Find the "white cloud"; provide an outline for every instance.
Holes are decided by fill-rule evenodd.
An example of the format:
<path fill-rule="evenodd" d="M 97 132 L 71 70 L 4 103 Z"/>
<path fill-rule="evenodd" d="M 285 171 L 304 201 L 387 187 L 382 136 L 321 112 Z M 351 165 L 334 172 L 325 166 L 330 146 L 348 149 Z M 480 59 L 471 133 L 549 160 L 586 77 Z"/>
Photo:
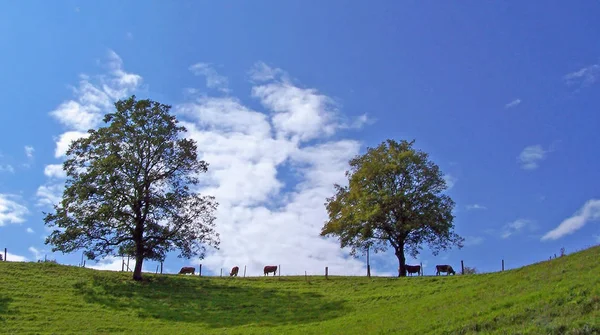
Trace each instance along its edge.
<path fill-rule="evenodd" d="M 62 164 L 50 164 L 46 166 L 45 165 L 44 173 L 47 177 L 52 178 L 57 178 L 62 179 L 66 178 L 66 173 L 63 168 Z"/>
<path fill-rule="evenodd" d="M 112 256 L 108 256 L 102 259 L 97 262 L 91 261 L 84 258 L 86 265 L 85 267 L 97 270 L 122 271 L 123 265 L 123 258 L 119 257 Z M 130 270 L 133 270 L 135 265 L 135 258 L 130 258 L 128 267 L 129 266 Z M 142 272 L 155 272 L 149 270 L 146 266 L 147 262 L 143 263 Z M 127 258 L 125 258 L 125 271 L 127 267 Z"/>
<path fill-rule="evenodd" d="M 37 190 L 36 195 L 38 198 L 37 206 L 46 206 L 51 207 L 54 205 L 59 203 L 62 199 L 62 194 L 64 187 L 62 184 L 51 184 L 47 185 L 43 185 L 39 186 Z"/>
<path fill-rule="evenodd" d="M 13 172 L 15 171 L 12 165 L 8 164 L 2 165 L 0 163 L 0 173 L 3 172 L 15 173 Z"/>
<path fill-rule="evenodd" d="M 21 204 L 16 201 L 17 197 L 12 195 L 6 194 L 0 194 L 0 227 L 12 223 L 23 223 L 25 220 L 25 216 L 29 214 L 29 210 L 25 206 Z"/>
<path fill-rule="evenodd" d="M 24 147 L 26 155 L 29 158 L 33 158 L 33 154 L 35 150 L 34 149 L 32 146 L 26 146 Z"/>
<path fill-rule="evenodd" d="M 572 72 L 564 76 L 564 79 L 567 85 L 579 85 L 583 87 L 591 85 L 595 83 L 600 77 L 600 64 L 594 64 L 589 66 L 582 68 L 578 71 Z"/>
<path fill-rule="evenodd" d="M 263 62 L 256 62 L 253 66 L 248 73 L 249 73 L 250 77 L 253 81 L 260 82 L 275 80 L 274 79 L 279 76 L 285 76 L 287 79 L 287 74 L 282 70 L 278 68 L 273 68 L 269 66 Z"/>
<path fill-rule="evenodd" d="M 25 262 L 30 261 L 24 256 L 22 256 L 14 254 L 7 252 L 7 254 L 6 261 L 11 262 Z"/>
<path fill-rule="evenodd" d="M 300 88 L 285 82 L 273 82 L 259 86 L 254 86 L 252 90 L 252 95 L 260 100 L 263 106 L 274 113 L 271 118 L 278 138 L 289 138 L 296 140 L 306 141 L 322 137 L 328 137 L 334 134 L 336 130 L 335 114 L 337 113 L 337 107 L 333 100 L 325 95 L 319 94 L 316 90 Z"/>
<path fill-rule="evenodd" d="M 447 190 L 448 190 L 452 189 L 455 185 L 457 181 L 457 178 L 449 174 L 445 174 L 443 177 L 443 178 L 445 181 L 447 186 Z"/>
<path fill-rule="evenodd" d="M 466 208 L 468 210 L 475 210 L 479 209 L 484 210 L 488 208 L 482 205 L 476 204 L 470 204 L 472 205 L 467 205 Z"/>
<path fill-rule="evenodd" d="M 549 151 L 544 150 L 541 145 L 532 145 L 524 148 L 520 154 L 518 158 L 522 169 L 529 170 L 533 170 L 538 168 L 540 163 L 546 156 Z"/>
<path fill-rule="evenodd" d="M 503 227 L 503 231 L 501 237 L 505 239 L 524 230 L 524 229 L 535 230 L 536 228 L 535 222 L 533 220 L 525 219 L 518 219 L 514 221 L 507 224 Z"/>
<path fill-rule="evenodd" d="M 547 240 L 555 240 L 567 235 L 571 234 L 580 229 L 587 223 L 593 221 L 600 220 L 600 199 L 591 199 L 586 202 L 574 215 L 564 220 L 555 228 L 544 235 L 541 239 L 542 241 Z"/>
<path fill-rule="evenodd" d="M 243 106 L 236 98 L 202 98 L 191 102 L 174 106 L 177 113 L 186 119 L 183 123 L 188 130 L 187 136 L 197 141 L 200 157 L 210 164 L 201 192 L 215 195 L 220 204 L 217 214 L 217 225 L 221 238 L 220 250 L 209 255 L 201 263 L 217 274 L 220 268 L 228 269 L 235 265 L 247 267 L 247 276 L 262 275 L 262 267 L 268 264 L 281 265 L 283 274 L 321 273 L 327 265 L 332 274 L 364 274 L 364 263 L 346 256 L 336 240 L 320 238 L 319 233 L 326 216 L 323 200 L 332 194 L 334 182 L 343 183 L 348 160 L 359 152 L 360 143 L 349 140 L 330 141 L 302 147 L 300 140 L 318 138 L 317 130 L 329 125 L 331 133 L 340 128 L 333 117 L 294 127 L 282 120 Z M 287 83 L 285 87 L 280 82 L 254 86 L 253 93 L 272 112 L 293 114 L 296 119 L 303 120 L 323 115 L 324 109 L 321 102 L 330 99 L 311 90 L 304 90 Z M 284 179 L 280 176 L 287 171 L 297 180 Z M 269 80 L 268 76 L 263 76 L 262 80 Z"/>
<path fill-rule="evenodd" d="M 27 233 L 35 233 L 35 232 L 32 228 L 28 227 L 26 230 Z"/>
<path fill-rule="evenodd" d="M 251 73 L 253 79 L 263 82 L 253 87 L 252 96 L 259 99 L 262 105 L 270 111 L 272 123 L 276 132 L 277 138 L 284 138 L 296 141 L 306 141 L 326 138 L 332 135 L 339 129 L 360 128 L 365 124 L 374 122 L 365 113 L 352 121 L 346 121 L 339 111 L 340 105 L 333 99 L 311 88 L 302 88 L 294 85 L 285 72 L 279 69 L 273 69 L 262 63 L 257 63 Z"/>
<path fill-rule="evenodd" d="M 68 131 L 62 134 L 61 134 L 56 142 L 55 157 L 60 158 L 66 156 L 66 152 L 67 152 L 72 142 L 80 138 L 88 137 L 90 133 L 75 131 Z"/>
<path fill-rule="evenodd" d="M 79 132 L 83 132 L 98 126 L 102 119 L 103 114 L 111 108 L 113 101 L 126 97 L 141 84 L 142 80 L 141 76 L 124 71 L 122 59 L 113 51 L 109 49 L 107 65 L 109 71 L 108 75 L 97 76 L 93 78 L 87 75 L 80 75 L 81 79 L 77 88 L 73 88 L 76 100 L 69 100 L 62 103 L 54 110 L 49 113 L 70 129 Z"/>
<path fill-rule="evenodd" d="M 229 93 L 230 91 L 228 87 L 228 79 L 224 76 L 220 75 L 210 64 L 206 63 L 197 63 L 190 66 L 189 69 L 194 75 L 206 77 L 206 85 L 208 88 L 217 89 L 222 92 Z"/>
<path fill-rule="evenodd" d="M 518 106 L 521 102 L 521 100 L 520 99 L 516 99 L 506 104 L 505 107 L 507 109 L 512 108 Z"/>
<path fill-rule="evenodd" d="M 472 246 L 479 245 L 484 242 L 484 238 L 479 236 L 466 236 L 465 239 L 464 245 L 467 246 Z"/>
<path fill-rule="evenodd" d="M 43 255 L 39 250 L 32 246 L 31 245 L 28 249 L 34 256 L 34 260 L 39 260 L 41 259 Z"/>

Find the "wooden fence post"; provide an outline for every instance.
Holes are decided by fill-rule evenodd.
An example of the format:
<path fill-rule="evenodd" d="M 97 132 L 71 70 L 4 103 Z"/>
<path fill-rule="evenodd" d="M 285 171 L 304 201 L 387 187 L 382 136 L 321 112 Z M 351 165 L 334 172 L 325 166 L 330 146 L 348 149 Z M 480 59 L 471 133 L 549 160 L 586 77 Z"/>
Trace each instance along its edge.
<path fill-rule="evenodd" d="M 464 275 L 464 263 L 462 259 L 461 262 L 461 274 Z"/>
<path fill-rule="evenodd" d="M 243 276 L 245 279 L 246 275 L 246 264 L 244 267 L 244 274 Z"/>
<path fill-rule="evenodd" d="M 325 267 L 325 278 L 328 279 L 328 267 Z"/>
<path fill-rule="evenodd" d="M 163 274 L 163 261 L 161 261 L 160 266 L 160 273 Z"/>
<path fill-rule="evenodd" d="M 4 248 L 4 261 L 7 261 L 7 248 Z"/>
<path fill-rule="evenodd" d="M 279 264 L 279 280 L 281 276 L 281 267 Z"/>
<path fill-rule="evenodd" d="M 202 272 L 202 264 L 200 264 L 199 267 L 199 276 L 201 276 Z"/>
<path fill-rule="evenodd" d="M 420 264 L 420 271 L 419 275 L 422 276 L 423 276 L 424 272 L 423 271 L 423 266 L 421 261 Z"/>
<path fill-rule="evenodd" d="M 223 271 L 222 267 L 220 270 L 220 277 L 222 277 Z"/>
<path fill-rule="evenodd" d="M 504 259 L 502 259 L 502 271 L 504 271 L 505 267 L 504 263 Z"/>

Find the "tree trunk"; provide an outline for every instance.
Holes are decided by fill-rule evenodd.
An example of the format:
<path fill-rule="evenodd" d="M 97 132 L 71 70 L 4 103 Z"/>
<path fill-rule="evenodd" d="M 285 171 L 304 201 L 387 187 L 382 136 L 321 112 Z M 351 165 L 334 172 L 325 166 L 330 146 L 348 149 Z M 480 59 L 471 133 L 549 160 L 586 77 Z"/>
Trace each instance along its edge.
<path fill-rule="evenodd" d="M 135 268 L 133 274 L 133 280 L 137 281 L 141 281 L 142 279 L 142 268 L 144 257 L 140 254 L 139 253 L 136 257 L 136 261 Z"/>
<path fill-rule="evenodd" d="M 398 277 L 405 277 L 407 273 L 406 272 L 406 261 L 404 253 L 404 248 L 400 248 L 396 250 L 395 255 L 397 256 L 399 263 L 398 273 Z"/>

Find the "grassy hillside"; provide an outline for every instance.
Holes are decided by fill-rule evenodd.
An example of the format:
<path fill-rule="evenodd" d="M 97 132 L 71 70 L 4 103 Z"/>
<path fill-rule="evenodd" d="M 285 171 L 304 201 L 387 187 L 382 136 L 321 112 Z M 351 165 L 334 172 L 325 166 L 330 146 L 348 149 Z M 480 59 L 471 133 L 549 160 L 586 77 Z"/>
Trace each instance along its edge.
<path fill-rule="evenodd" d="M 600 247 L 595 247 L 575 254 L 515 270 L 483 275 L 399 278 L 333 277 L 309 277 L 309 283 L 302 277 L 232 278 L 215 278 L 168 275 L 146 275 L 150 282 L 136 283 L 130 280 L 130 273 L 107 272 L 50 264 L 0 262 L 0 333 L 17 334 L 177 334 L 466 334 L 475 332 L 498 334 L 600 334 Z"/>

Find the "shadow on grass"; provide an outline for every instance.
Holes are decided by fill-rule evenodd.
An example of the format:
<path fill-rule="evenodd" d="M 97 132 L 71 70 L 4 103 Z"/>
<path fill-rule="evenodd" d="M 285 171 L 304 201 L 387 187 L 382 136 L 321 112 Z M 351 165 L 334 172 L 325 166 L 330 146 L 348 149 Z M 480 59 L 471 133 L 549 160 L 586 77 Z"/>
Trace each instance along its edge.
<path fill-rule="evenodd" d="M 2 320 L 3 316 L 3 315 L 7 314 L 8 310 L 8 306 L 10 302 L 12 302 L 13 299 L 9 297 L 3 296 L 0 295 L 0 320 Z"/>
<path fill-rule="evenodd" d="M 207 280 L 199 278 L 152 277 L 150 282 L 138 283 L 128 280 L 120 280 L 113 277 L 104 277 L 96 275 L 91 281 L 83 281 L 75 284 L 75 288 L 88 303 L 96 303 L 118 310 L 136 310 L 139 317 L 161 319 L 170 321 L 203 323 L 213 328 L 230 327 L 251 324 L 270 326 L 289 324 L 298 324 L 328 320 L 342 316 L 350 311 L 344 300 L 331 300 L 318 293 L 310 292 L 295 292 L 286 290 L 260 287 L 251 287 L 226 282 L 220 283 L 215 280 Z"/>

